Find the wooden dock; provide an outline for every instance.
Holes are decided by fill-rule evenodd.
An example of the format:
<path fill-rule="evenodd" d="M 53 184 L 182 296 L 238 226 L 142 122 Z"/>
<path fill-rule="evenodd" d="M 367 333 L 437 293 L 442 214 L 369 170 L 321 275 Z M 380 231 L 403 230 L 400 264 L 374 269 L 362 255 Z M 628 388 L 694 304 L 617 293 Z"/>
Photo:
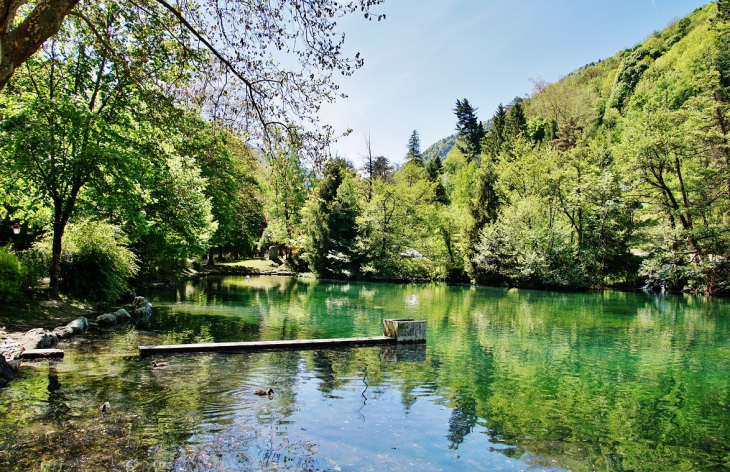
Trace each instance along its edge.
<path fill-rule="evenodd" d="M 343 347 L 380 345 L 397 343 L 397 339 L 387 336 L 376 336 L 374 337 L 340 338 L 268 341 L 209 343 L 166 345 L 139 345 L 139 352 L 141 358 L 157 355 L 209 352 L 236 352 L 282 350 L 297 350 L 320 349 Z"/>

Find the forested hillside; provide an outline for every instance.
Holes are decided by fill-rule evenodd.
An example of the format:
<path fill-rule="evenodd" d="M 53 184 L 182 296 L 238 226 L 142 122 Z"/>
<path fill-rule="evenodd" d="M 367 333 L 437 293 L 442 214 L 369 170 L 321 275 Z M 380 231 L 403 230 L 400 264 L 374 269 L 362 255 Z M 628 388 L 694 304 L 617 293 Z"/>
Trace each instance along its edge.
<path fill-rule="evenodd" d="M 553 84 L 537 82 L 534 93 L 526 100 L 507 98 L 489 120 L 492 126 L 486 131 L 471 106 L 461 110 L 459 140 L 441 163 L 436 149 L 427 154 L 434 159 L 412 159 L 393 176 L 345 181 L 331 203 L 322 198 L 311 200 L 305 213 L 312 222 L 307 228 L 324 228 L 334 213 L 330 205 L 352 208 L 351 225 L 358 235 L 349 245 L 333 247 L 321 242 L 328 239 L 305 231 L 308 253 L 329 253 L 329 259 L 311 267 L 320 274 L 383 278 L 468 278 L 478 283 L 537 287 L 652 286 L 712 293 L 727 289 L 728 216 L 730 191 L 730 156 L 726 138 L 730 77 L 730 37 L 726 15 L 717 16 L 718 5 L 713 2 L 650 36 L 645 42 L 598 63 L 586 66 Z M 333 260 L 349 268 L 333 271 Z M 366 193 L 347 189 L 351 187 L 367 187 Z"/>
<path fill-rule="evenodd" d="M 427 148 L 423 153 L 423 159 L 427 162 L 433 159 L 437 156 L 439 156 L 441 160 L 445 159 L 448 154 L 455 145 L 457 140 L 457 134 L 453 134 L 449 136 L 438 141 Z"/>

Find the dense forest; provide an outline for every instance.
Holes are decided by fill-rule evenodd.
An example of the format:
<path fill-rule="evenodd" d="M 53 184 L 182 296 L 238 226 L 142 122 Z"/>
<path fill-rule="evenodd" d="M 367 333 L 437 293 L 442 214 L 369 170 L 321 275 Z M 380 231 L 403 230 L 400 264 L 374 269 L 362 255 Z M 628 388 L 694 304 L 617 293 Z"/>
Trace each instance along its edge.
<path fill-rule="evenodd" d="M 92 301 L 112 301 L 134 285 L 146 283 L 222 256 L 232 258 L 263 256 L 273 246 L 293 270 L 314 272 L 318 277 L 375 280 L 449 280 L 491 285 L 577 289 L 614 286 L 721 293 L 729 288 L 730 148 L 727 141 L 730 94 L 730 7 L 722 1 L 711 3 L 648 37 L 643 43 L 578 70 L 551 84 L 537 80 L 531 97 L 507 99 L 491 116 L 480 118 L 468 99 L 458 99 L 453 110 L 456 135 L 421 153 L 418 132 L 404 138 L 405 164 L 393 165 L 402 156 L 376 156 L 369 149 L 363 162 L 351 163 L 312 146 L 292 127 L 268 127 L 262 141 L 225 119 L 236 107 L 225 101 L 202 107 L 190 88 L 206 89 L 189 70 L 179 67 L 189 53 L 149 37 L 129 46 L 130 60 L 120 61 L 81 14 L 65 22 L 60 32 L 16 71 L 0 94 L 0 245 L 9 245 L 0 251 L 0 298 L 11 298 L 49 276 L 52 290 Z M 117 41 L 128 27 L 122 10 L 108 13 L 108 30 Z M 160 85 L 188 81 L 188 87 Z M 20 224 L 20 234 L 12 236 L 13 224 Z"/>

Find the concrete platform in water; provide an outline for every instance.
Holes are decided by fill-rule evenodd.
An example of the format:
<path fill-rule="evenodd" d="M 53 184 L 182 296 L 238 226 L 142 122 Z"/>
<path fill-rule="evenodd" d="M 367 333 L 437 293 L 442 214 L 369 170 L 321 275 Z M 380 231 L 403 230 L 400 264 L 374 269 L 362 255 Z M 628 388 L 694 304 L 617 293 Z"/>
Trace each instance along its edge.
<path fill-rule="evenodd" d="M 293 350 L 322 349 L 342 347 L 384 345 L 400 342 L 426 342 L 426 321 L 416 321 L 412 319 L 383 320 L 385 336 L 321 339 L 267 341 L 183 344 L 171 345 L 139 345 L 139 352 L 141 358 L 156 355 L 208 352 L 234 352 L 280 350 Z"/>

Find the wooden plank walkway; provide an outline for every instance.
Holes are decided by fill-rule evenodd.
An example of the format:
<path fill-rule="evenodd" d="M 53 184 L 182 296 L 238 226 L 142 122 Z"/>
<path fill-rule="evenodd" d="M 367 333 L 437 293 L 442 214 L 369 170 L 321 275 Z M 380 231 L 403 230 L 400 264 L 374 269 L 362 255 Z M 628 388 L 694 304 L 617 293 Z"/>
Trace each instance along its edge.
<path fill-rule="evenodd" d="M 373 337 L 316 339 L 272 341 L 186 344 L 170 345 L 139 345 L 140 357 L 144 358 L 149 356 L 182 353 L 207 352 L 234 352 L 280 350 L 300 350 L 354 346 L 365 346 L 397 343 L 396 339 L 385 336 L 377 336 Z"/>

